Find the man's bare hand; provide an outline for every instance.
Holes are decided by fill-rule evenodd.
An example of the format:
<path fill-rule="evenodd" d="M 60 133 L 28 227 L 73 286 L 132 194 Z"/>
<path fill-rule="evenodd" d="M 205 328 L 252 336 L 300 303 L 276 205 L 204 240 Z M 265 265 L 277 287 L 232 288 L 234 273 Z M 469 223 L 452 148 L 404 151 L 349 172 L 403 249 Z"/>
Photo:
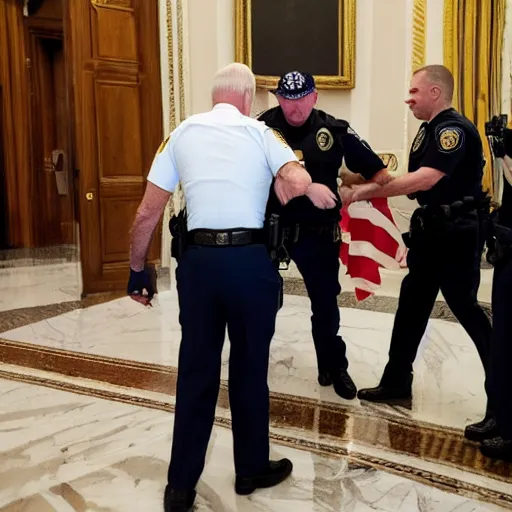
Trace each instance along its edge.
<path fill-rule="evenodd" d="M 316 183 L 312 183 L 308 189 L 306 195 L 318 209 L 330 209 L 335 208 L 337 199 L 335 194 L 326 186 L 322 184 Z"/>
<path fill-rule="evenodd" d="M 343 186 L 339 188 L 339 190 L 340 198 L 343 206 L 347 206 L 350 205 L 353 200 L 354 192 L 356 192 L 352 188 L 345 186 Z"/>
<path fill-rule="evenodd" d="M 350 170 L 343 168 L 340 173 L 340 177 L 342 181 L 342 186 L 350 187 L 354 185 L 358 185 L 366 183 L 368 181 L 360 174 L 354 173 Z"/>
<path fill-rule="evenodd" d="M 275 180 L 274 189 L 281 204 L 285 205 L 292 199 L 306 194 L 307 191 L 312 182 L 310 175 L 298 162 L 289 162 L 282 167 L 278 172 Z"/>

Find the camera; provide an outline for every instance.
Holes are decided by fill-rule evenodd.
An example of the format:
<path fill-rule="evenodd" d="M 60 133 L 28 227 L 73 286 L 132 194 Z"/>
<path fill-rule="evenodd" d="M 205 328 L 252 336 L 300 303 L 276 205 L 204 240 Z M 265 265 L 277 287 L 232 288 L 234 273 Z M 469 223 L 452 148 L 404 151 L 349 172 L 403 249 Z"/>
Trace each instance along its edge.
<path fill-rule="evenodd" d="M 507 128 L 508 120 L 508 116 L 505 114 L 498 116 L 494 116 L 490 121 L 485 123 L 485 135 L 488 137 L 493 137 L 501 139 L 505 138 L 505 132 Z"/>

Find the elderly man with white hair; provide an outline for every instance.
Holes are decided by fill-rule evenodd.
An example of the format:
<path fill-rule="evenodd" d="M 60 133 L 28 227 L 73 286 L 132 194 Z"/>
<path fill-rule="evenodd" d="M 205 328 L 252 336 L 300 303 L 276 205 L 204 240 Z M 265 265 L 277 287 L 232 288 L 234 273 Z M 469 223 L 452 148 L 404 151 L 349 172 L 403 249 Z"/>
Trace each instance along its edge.
<path fill-rule="evenodd" d="M 231 64 L 215 74 L 212 92 L 213 110 L 189 117 L 170 136 L 157 153 L 148 177 L 148 185 L 133 226 L 128 294 L 143 304 L 149 304 L 153 294 L 151 282 L 144 265 L 151 239 L 165 207 L 178 182 L 182 183 L 187 206 L 187 248 L 179 259 L 176 274 L 182 332 L 179 360 L 172 453 L 164 502 L 165 512 L 183 512 L 192 508 L 196 495 L 195 488 L 204 467 L 207 448 L 213 425 L 221 372 L 221 355 L 227 326 L 231 345 L 229 367 L 229 395 L 232 417 L 236 478 L 235 489 L 238 494 L 251 494 L 255 489 L 275 486 L 291 475 L 292 463 L 286 459 L 274 462 L 269 460 L 269 393 L 267 381 L 270 342 L 274 334 L 282 284 L 276 267 L 270 258 L 263 229 L 267 202 L 274 177 L 276 193 L 283 204 L 296 197 L 307 193 L 312 180 L 288 145 L 266 125 L 249 117 L 255 93 L 255 77 L 248 67 L 240 64 Z M 333 198 L 315 196 L 315 201 L 329 203 Z"/>

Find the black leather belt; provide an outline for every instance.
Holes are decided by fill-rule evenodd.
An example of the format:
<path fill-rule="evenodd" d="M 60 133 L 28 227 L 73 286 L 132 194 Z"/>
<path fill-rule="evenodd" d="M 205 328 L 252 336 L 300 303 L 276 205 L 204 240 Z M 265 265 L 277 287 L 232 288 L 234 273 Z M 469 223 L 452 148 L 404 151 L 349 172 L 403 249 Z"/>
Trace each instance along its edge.
<path fill-rule="evenodd" d="M 249 245 L 254 244 L 263 244 L 265 239 L 263 230 L 238 229 L 228 230 L 218 230 L 199 229 L 189 232 L 188 237 L 189 245 L 224 247 Z"/>

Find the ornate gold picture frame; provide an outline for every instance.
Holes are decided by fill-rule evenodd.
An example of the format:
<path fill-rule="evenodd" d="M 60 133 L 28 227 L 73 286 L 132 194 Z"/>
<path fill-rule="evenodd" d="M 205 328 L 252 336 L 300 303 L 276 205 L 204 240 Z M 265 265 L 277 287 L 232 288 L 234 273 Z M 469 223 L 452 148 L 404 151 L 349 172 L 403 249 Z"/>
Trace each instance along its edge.
<path fill-rule="evenodd" d="M 338 73 L 330 75 L 315 75 L 316 86 L 320 89 L 350 89 L 355 87 L 355 62 L 356 30 L 356 0 L 337 0 L 339 4 L 338 10 L 340 14 L 338 22 Z M 252 68 L 253 60 L 253 43 L 252 24 L 253 6 L 259 0 L 235 0 L 236 4 L 236 61 L 243 63 Z M 275 76 L 256 74 L 257 87 L 269 89 L 276 89 L 279 77 Z M 286 41 L 284 34 L 282 39 Z"/>

